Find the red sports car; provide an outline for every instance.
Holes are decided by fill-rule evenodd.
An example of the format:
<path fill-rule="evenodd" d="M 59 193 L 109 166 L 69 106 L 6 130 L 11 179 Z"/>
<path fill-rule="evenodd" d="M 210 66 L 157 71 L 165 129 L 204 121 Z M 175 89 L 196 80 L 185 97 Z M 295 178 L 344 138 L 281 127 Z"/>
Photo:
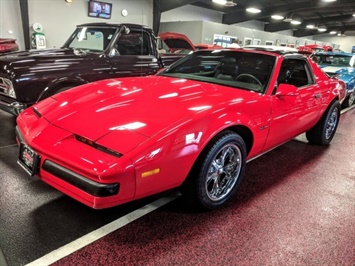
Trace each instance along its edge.
<path fill-rule="evenodd" d="M 16 44 L 16 39 L 2 38 L 0 38 L 0 56 L 2 53 L 6 53 L 19 50 L 19 47 L 17 43 Z"/>
<path fill-rule="evenodd" d="M 18 163 L 31 175 L 35 175 L 58 190 L 93 208 L 104 208 L 117 205 L 170 189 L 178 186 L 192 203 L 208 209 L 217 208 L 231 198 L 235 193 L 240 182 L 247 162 L 304 132 L 309 142 L 318 145 L 328 145 L 333 138 L 339 122 L 340 104 L 345 94 L 345 85 L 341 80 L 329 78 L 313 61 L 302 55 L 282 52 L 239 49 L 235 50 L 201 50 L 187 56 L 154 76 L 103 80 L 85 85 L 57 94 L 30 107 L 18 116 L 16 132 L 20 150 Z"/>

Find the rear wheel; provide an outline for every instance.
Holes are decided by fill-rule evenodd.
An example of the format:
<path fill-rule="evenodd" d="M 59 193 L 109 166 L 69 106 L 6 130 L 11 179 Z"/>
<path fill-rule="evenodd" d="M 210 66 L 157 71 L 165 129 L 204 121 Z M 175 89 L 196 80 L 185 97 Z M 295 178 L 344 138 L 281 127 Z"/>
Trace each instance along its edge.
<path fill-rule="evenodd" d="M 346 108 L 352 105 L 353 103 L 354 105 L 355 99 L 355 91 L 353 92 L 346 98 L 342 104 L 342 107 L 345 108 Z"/>
<path fill-rule="evenodd" d="M 334 101 L 328 108 L 319 121 L 313 128 L 306 132 L 306 137 L 308 141 L 312 144 L 321 145 L 328 145 L 331 141 L 335 134 L 336 130 L 338 126 L 340 115 L 340 111 L 341 107 L 338 101 Z"/>
<path fill-rule="evenodd" d="M 189 186 L 190 192 L 189 199 L 204 209 L 214 209 L 220 207 L 234 195 L 240 182 L 245 169 L 246 159 L 246 146 L 243 139 L 236 133 L 229 131 L 217 137 L 208 147 L 205 154 L 197 164 L 194 172 L 190 178 L 190 182 Z"/>

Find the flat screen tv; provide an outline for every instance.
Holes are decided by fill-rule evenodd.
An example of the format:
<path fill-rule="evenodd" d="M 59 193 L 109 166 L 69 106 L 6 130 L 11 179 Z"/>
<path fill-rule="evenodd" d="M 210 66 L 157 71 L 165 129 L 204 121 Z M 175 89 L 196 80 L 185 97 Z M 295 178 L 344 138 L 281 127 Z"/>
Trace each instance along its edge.
<path fill-rule="evenodd" d="M 112 4 L 99 1 L 89 1 L 89 7 L 88 16 L 91 17 L 95 17 L 99 18 L 110 19 L 111 18 L 112 8 Z"/>

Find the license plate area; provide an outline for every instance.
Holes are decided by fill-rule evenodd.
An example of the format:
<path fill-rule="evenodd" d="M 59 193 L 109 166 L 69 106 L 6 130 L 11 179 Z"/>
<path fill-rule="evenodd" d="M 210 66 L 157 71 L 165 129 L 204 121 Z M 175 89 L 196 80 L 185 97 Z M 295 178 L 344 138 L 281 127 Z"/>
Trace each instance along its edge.
<path fill-rule="evenodd" d="M 40 156 L 31 148 L 25 144 L 21 143 L 20 146 L 20 150 L 19 157 L 17 162 L 29 175 L 33 176 L 37 173 L 38 173 L 39 168 Z"/>

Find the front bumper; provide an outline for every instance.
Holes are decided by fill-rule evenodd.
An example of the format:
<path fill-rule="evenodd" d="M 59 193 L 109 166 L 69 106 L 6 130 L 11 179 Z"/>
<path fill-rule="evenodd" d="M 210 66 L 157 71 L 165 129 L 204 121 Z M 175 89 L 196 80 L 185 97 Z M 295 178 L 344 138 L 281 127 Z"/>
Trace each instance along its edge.
<path fill-rule="evenodd" d="M 38 170 L 35 175 L 43 181 L 62 192 L 84 204 L 92 208 L 99 209 L 110 207 L 124 203 L 128 201 L 127 198 L 122 199 L 121 186 L 120 182 L 111 180 L 107 182 L 100 182 L 99 179 L 95 181 L 87 177 L 83 174 L 71 169 L 64 164 L 57 162 L 55 158 L 51 158 L 36 148 L 35 152 L 40 156 Z M 16 127 L 16 137 L 18 144 L 27 142 L 18 127 Z M 132 194 L 129 198 L 131 200 L 133 196 Z"/>
<path fill-rule="evenodd" d="M 27 108 L 27 105 L 23 103 L 21 103 L 12 98 L 4 96 L 5 95 L 0 95 L 0 109 L 5 111 L 16 116 L 18 116 L 23 110 Z"/>

